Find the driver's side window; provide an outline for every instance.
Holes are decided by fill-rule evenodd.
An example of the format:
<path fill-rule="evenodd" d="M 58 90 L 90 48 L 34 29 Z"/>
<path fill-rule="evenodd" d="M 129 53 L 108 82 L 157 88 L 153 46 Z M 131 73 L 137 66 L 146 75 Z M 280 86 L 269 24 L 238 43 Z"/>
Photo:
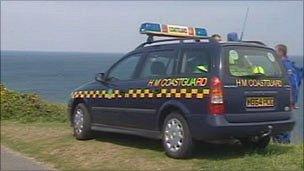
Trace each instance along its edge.
<path fill-rule="evenodd" d="M 133 75 L 137 65 L 140 59 L 141 55 L 142 54 L 135 54 L 129 56 L 118 63 L 109 71 L 108 78 L 116 80 L 127 80 L 131 79 Z"/>

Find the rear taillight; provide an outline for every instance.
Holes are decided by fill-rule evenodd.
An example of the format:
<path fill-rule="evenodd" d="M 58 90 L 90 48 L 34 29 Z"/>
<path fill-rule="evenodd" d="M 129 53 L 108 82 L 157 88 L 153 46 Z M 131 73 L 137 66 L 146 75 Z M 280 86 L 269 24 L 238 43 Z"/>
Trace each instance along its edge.
<path fill-rule="evenodd" d="M 225 111 L 224 106 L 223 93 L 222 84 L 221 80 L 217 77 L 213 77 L 211 80 L 210 95 L 209 113 L 215 115 L 219 115 L 224 114 Z"/>

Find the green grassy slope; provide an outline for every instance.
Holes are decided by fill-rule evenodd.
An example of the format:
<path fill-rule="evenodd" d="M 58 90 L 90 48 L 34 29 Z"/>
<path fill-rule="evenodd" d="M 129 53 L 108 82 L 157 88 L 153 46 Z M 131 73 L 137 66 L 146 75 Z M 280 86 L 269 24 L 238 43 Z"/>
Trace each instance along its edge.
<path fill-rule="evenodd" d="M 20 93 L 6 89 L 2 84 L 0 85 L 1 91 L 0 93 L 1 97 L 1 120 L 12 120 L 22 122 L 24 123 L 29 122 L 38 122 L 36 121 L 43 122 L 66 122 L 67 120 L 66 110 L 66 106 L 62 104 L 58 104 L 50 103 L 45 101 L 35 94 L 30 94 Z"/>
<path fill-rule="evenodd" d="M 194 155 L 191 159 L 183 160 L 179 160 L 168 158 L 163 151 L 159 141 L 142 138 L 134 136 L 105 133 L 97 133 L 96 138 L 88 141 L 78 141 L 73 138 L 71 129 L 68 124 L 62 123 L 29 123 L 25 124 L 17 122 L 7 121 L 3 121 L 1 127 L 1 138 L 4 145 L 29 155 L 42 161 L 50 163 L 60 170 L 162 170 L 303 170 L 303 145 L 287 145 L 271 144 L 266 150 L 260 151 L 254 151 L 246 149 L 239 145 L 225 145 L 199 144 L 196 149 Z"/>

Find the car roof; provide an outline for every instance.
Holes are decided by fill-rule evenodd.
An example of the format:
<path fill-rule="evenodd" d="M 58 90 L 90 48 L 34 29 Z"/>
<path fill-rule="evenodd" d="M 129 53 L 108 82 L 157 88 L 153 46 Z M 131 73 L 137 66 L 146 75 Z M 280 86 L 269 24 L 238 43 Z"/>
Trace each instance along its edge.
<path fill-rule="evenodd" d="M 167 49 L 173 48 L 177 48 L 177 46 L 182 47 L 183 45 L 188 46 L 205 46 L 212 47 L 212 46 L 216 47 L 235 46 L 243 46 L 252 47 L 263 48 L 271 50 L 273 50 L 273 49 L 264 45 L 260 42 L 251 41 L 253 42 L 247 41 L 249 42 L 243 41 L 239 42 L 235 41 L 219 42 L 211 41 L 203 41 L 199 42 L 174 42 L 176 43 L 167 42 L 164 44 L 152 44 L 147 46 L 136 48 L 132 53 L 145 51 L 148 50 L 156 50 L 160 48 L 169 48 Z"/>
<path fill-rule="evenodd" d="M 247 42 L 246 41 L 244 42 L 239 42 L 230 41 L 226 42 L 218 43 L 222 45 L 220 46 L 244 46 L 257 47 L 270 49 L 272 48 L 268 47 L 260 42 L 254 43 L 256 42 L 249 42 L 251 41 Z"/>

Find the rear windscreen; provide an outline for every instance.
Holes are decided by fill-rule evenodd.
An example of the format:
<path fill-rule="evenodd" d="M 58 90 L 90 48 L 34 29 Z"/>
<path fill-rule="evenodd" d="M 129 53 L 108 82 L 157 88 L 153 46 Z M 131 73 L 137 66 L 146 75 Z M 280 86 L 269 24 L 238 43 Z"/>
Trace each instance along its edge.
<path fill-rule="evenodd" d="M 278 77 L 282 76 L 282 71 L 279 63 L 273 52 L 273 51 L 267 49 L 250 47 L 241 47 L 233 46 L 231 47 L 227 47 L 224 54 L 228 64 L 228 68 L 229 72 L 232 76 L 248 76 L 261 75 L 271 77 Z"/>

